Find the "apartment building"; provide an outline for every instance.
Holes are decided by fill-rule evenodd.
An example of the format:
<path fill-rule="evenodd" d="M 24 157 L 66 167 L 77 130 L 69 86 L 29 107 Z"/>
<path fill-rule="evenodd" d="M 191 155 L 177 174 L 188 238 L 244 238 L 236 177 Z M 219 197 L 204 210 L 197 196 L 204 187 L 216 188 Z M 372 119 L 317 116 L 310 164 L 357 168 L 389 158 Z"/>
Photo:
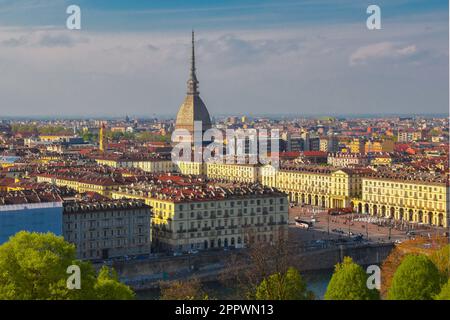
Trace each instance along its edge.
<path fill-rule="evenodd" d="M 325 208 L 338 208 L 349 207 L 352 199 L 361 195 L 361 182 L 360 178 L 362 169 L 339 169 L 327 167 L 307 165 L 302 165 L 291 163 L 285 163 L 277 170 L 268 165 L 261 168 L 261 181 L 263 185 L 279 189 L 289 195 L 289 200 L 294 203 L 318 206 Z"/>
<path fill-rule="evenodd" d="M 232 184 L 206 183 L 199 180 L 191 181 L 188 186 L 183 177 L 178 179 L 174 179 L 169 183 L 160 182 L 156 184 L 141 183 L 133 187 L 122 187 L 111 195 L 115 199 L 130 198 L 143 200 L 154 209 L 152 228 L 154 246 L 160 250 L 183 251 L 193 249 L 205 249 L 230 246 L 243 247 L 252 242 L 275 242 L 287 233 L 288 211 L 288 200 L 285 194 L 276 190 L 256 184 L 241 184 L 237 186 Z"/>
<path fill-rule="evenodd" d="M 84 200 L 65 202 L 63 214 L 63 235 L 66 240 L 76 245 L 77 258 L 91 260 L 100 260 L 119 257 L 149 254 L 151 249 L 151 236 L 150 232 L 151 218 L 151 208 L 142 201 L 126 199 L 128 200 L 106 200 L 93 202 Z"/>
<path fill-rule="evenodd" d="M 369 161 L 369 157 L 365 154 L 357 153 L 330 153 L 329 155 L 328 153 L 327 163 L 332 166 L 337 167 L 346 167 L 365 166 L 369 165 L 370 159 Z"/>
<path fill-rule="evenodd" d="M 146 172 L 153 173 L 162 173 L 173 172 L 177 169 L 175 165 L 171 160 L 169 156 L 155 156 L 133 155 L 100 154 L 94 157 L 96 162 L 101 165 L 105 165 L 109 166 L 113 168 L 135 168 L 140 169 Z"/>
<path fill-rule="evenodd" d="M 362 196 L 360 200 L 355 200 L 354 204 L 357 212 L 364 213 L 368 213 L 372 215 L 404 221 L 447 227 L 449 216 L 449 188 L 448 177 L 426 174 L 417 174 L 415 175 L 407 174 L 379 173 L 362 177 Z"/>
<path fill-rule="evenodd" d="M 206 174 L 209 179 L 215 179 L 219 180 L 237 182 L 253 183 L 258 182 L 259 164 L 229 164 L 222 162 L 208 162 L 205 164 L 206 168 Z"/>

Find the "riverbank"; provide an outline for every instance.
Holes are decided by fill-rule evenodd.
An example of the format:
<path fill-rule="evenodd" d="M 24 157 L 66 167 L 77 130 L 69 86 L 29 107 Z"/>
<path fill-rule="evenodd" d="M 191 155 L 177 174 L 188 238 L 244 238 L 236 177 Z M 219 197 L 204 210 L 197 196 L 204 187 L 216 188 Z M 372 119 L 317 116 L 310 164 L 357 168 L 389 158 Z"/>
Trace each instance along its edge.
<path fill-rule="evenodd" d="M 328 270 L 309 271 L 302 273 L 302 276 L 306 282 L 308 289 L 312 291 L 318 300 L 322 300 L 333 272 L 333 268 Z M 215 280 L 216 281 L 208 281 L 202 283 L 203 290 L 213 299 L 226 300 L 236 299 L 237 295 L 238 287 L 237 283 L 229 285 L 226 287 L 219 281 Z M 137 291 L 137 300 L 159 300 L 160 296 L 160 291 L 157 287 L 152 289 L 143 290 Z"/>

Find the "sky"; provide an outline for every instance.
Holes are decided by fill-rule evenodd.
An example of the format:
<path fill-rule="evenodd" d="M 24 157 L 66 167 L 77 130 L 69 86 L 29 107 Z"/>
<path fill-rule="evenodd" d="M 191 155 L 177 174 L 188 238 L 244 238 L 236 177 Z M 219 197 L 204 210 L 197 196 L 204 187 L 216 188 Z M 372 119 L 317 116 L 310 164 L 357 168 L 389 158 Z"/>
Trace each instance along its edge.
<path fill-rule="evenodd" d="M 201 96 L 212 115 L 235 114 L 255 115 L 266 114 L 279 115 L 424 114 L 449 112 L 448 0 L 220 0 L 216 1 L 196 0 L 0 0 L 0 116 L 53 116 L 114 117 L 127 115 L 141 117 L 174 116 L 185 96 L 189 67 L 191 29 L 196 31 L 197 74 Z M 81 30 L 67 30 L 66 25 L 66 7 L 76 3 L 81 9 Z M 368 30 L 366 26 L 367 8 L 371 3 L 381 7 L 381 30 Z"/>

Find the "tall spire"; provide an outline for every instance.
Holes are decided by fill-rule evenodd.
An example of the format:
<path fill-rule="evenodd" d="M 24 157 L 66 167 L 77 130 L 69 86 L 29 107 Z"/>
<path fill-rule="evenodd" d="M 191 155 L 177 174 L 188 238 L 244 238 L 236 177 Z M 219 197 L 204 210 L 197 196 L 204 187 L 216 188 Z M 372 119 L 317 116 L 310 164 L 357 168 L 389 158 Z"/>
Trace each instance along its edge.
<path fill-rule="evenodd" d="M 199 94 L 198 89 L 198 81 L 196 76 L 195 59 L 195 45 L 194 30 L 192 30 L 192 46 L 191 63 L 190 76 L 188 82 L 187 81 L 188 86 L 188 90 L 187 94 L 192 95 L 197 95 Z"/>

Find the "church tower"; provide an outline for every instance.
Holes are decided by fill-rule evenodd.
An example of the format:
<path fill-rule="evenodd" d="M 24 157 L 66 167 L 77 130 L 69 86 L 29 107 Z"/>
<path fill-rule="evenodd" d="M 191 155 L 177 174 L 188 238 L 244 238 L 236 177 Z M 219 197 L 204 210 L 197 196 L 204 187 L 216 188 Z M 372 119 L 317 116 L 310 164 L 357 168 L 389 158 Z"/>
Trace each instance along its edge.
<path fill-rule="evenodd" d="M 175 129 L 186 129 L 194 138 L 194 121 L 202 121 L 202 134 L 208 129 L 211 128 L 211 121 L 210 116 L 205 104 L 199 96 L 198 85 L 199 83 L 196 76 L 195 53 L 195 46 L 194 31 L 192 31 L 192 47 L 189 78 L 187 82 L 187 94 L 177 114 Z"/>
<path fill-rule="evenodd" d="M 99 148 L 100 152 L 105 152 L 106 146 L 105 128 L 105 124 L 102 122 L 100 126 L 99 135 Z"/>

